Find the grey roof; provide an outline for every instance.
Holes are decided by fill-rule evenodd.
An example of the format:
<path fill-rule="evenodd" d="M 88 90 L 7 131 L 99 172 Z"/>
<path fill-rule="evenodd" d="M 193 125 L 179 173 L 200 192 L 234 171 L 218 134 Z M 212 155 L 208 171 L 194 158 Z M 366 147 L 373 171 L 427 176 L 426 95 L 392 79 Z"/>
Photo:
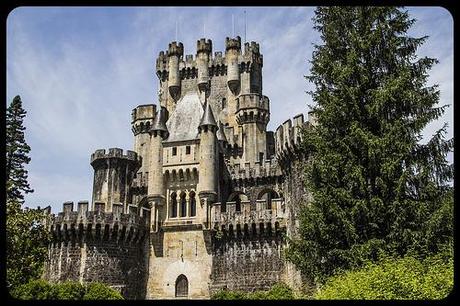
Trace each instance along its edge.
<path fill-rule="evenodd" d="M 205 110 L 200 122 L 199 126 L 211 125 L 212 126 L 217 126 L 217 124 L 213 114 L 212 109 L 209 103 L 210 102 L 207 102 L 205 108 Z"/>
<path fill-rule="evenodd" d="M 166 109 L 163 108 L 165 107 L 160 107 L 162 108 L 158 111 L 153 123 L 151 127 L 151 130 L 154 131 L 162 131 L 169 132 L 165 123 L 166 119 Z"/>
<path fill-rule="evenodd" d="M 223 130 L 224 130 L 224 128 L 223 124 L 219 121 L 218 128 L 219 126 L 217 133 L 217 139 L 220 141 L 228 142 L 228 141 Z"/>
<path fill-rule="evenodd" d="M 196 92 L 189 92 L 184 95 L 177 103 L 175 108 L 166 124 L 170 134 L 167 142 L 190 140 L 198 139 L 198 127 L 200 123 L 200 119 L 203 115 L 204 112 L 202 104 L 198 95 Z"/>

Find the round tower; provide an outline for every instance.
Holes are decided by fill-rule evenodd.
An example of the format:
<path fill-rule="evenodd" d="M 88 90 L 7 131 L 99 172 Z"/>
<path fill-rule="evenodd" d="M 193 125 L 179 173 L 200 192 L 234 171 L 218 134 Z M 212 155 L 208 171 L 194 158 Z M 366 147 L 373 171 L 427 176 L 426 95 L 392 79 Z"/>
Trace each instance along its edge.
<path fill-rule="evenodd" d="M 156 232 L 159 228 L 159 224 L 163 218 L 164 213 L 162 209 L 165 197 L 164 194 L 163 160 L 163 148 L 162 141 L 168 137 L 169 133 L 166 126 L 166 109 L 162 106 L 156 116 L 150 131 L 150 139 L 149 158 L 150 162 L 149 164 L 148 187 L 147 191 L 148 193 L 148 200 L 151 205 L 151 220 L 152 230 Z"/>
<path fill-rule="evenodd" d="M 244 142 L 243 151 L 243 157 L 246 162 L 253 163 L 257 161 L 261 162 L 265 159 L 267 159 L 267 146 L 266 127 L 269 121 L 270 116 L 269 105 L 269 100 L 266 96 L 255 94 L 243 94 L 238 96 L 237 101 L 237 106 L 236 119 L 237 123 L 243 127 Z"/>
<path fill-rule="evenodd" d="M 227 37 L 225 42 L 226 48 L 225 56 L 226 60 L 227 68 L 227 83 L 230 90 L 235 94 L 238 92 L 240 85 L 240 76 L 238 58 L 241 52 L 241 39 L 238 35 L 236 38 L 231 38 Z"/>
<path fill-rule="evenodd" d="M 199 191 L 200 198 L 205 198 L 209 201 L 214 201 L 216 197 L 217 186 L 216 181 L 217 183 L 217 139 L 216 135 L 218 127 L 212 111 L 211 106 L 207 101 L 206 103 L 205 110 L 201 119 L 200 124 L 198 127 L 198 131 L 200 135 L 200 164 Z"/>
<path fill-rule="evenodd" d="M 209 67 L 208 69 L 210 56 L 212 52 L 212 41 L 203 38 L 197 41 L 197 56 L 198 76 L 197 81 L 198 87 L 200 91 L 204 91 L 207 89 L 209 81 Z"/>
<path fill-rule="evenodd" d="M 104 206 L 106 212 L 111 212 L 114 203 L 117 204 L 121 203 L 124 207 L 124 211 L 127 211 L 127 207 L 132 201 L 130 192 L 130 188 L 135 174 L 141 165 L 141 161 L 136 152 L 128 150 L 126 155 L 123 155 L 123 150 L 118 148 L 110 148 L 108 154 L 104 149 L 95 151 L 91 156 L 91 165 L 94 169 L 93 192 L 92 198 L 93 208 L 95 207 L 96 203 Z"/>
<path fill-rule="evenodd" d="M 180 96 L 181 82 L 179 70 L 179 62 L 183 55 L 183 45 L 181 42 L 177 43 L 178 42 L 173 42 L 169 44 L 168 53 L 169 62 L 168 65 L 168 86 L 170 95 L 172 96 L 174 100 L 177 100 Z"/>

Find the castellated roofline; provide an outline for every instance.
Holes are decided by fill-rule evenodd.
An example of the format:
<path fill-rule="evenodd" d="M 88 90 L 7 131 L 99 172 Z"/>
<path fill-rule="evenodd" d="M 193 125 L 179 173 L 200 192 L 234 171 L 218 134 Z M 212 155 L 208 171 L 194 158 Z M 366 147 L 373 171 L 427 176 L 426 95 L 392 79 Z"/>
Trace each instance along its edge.
<path fill-rule="evenodd" d="M 225 43 L 226 49 L 226 51 L 233 49 L 237 50 L 241 50 L 241 38 L 240 36 L 236 36 L 235 38 L 226 37 Z"/>
<path fill-rule="evenodd" d="M 278 126 L 275 132 L 275 154 L 277 159 L 281 161 L 286 160 L 295 160 L 294 155 L 300 152 L 300 146 L 303 140 L 302 130 L 308 126 L 308 122 L 304 121 L 304 114 L 299 114 L 290 119 L 286 120 L 282 125 Z"/>
<path fill-rule="evenodd" d="M 197 54 L 202 52 L 205 53 L 211 54 L 212 52 L 212 40 L 210 39 L 200 38 L 202 39 L 197 40 Z"/>
<path fill-rule="evenodd" d="M 174 41 L 169 44 L 167 56 L 168 55 L 169 57 L 173 56 L 177 56 L 179 57 L 183 56 L 184 50 L 182 42 L 178 42 Z"/>
<path fill-rule="evenodd" d="M 47 223 L 52 235 L 52 242 L 57 243 L 90 239 L 101 240 L 116 240 L 117 243 L 140 243 L 145 237 L 148 228 L 147 219 L 141 216 L 135 210 L 128 213 L 123 212 L 123 204 L 119 203 L 114 203 L 112 212 L 107 212 L 100 210 L 88 211 L 89 203 L 86 201 L 79 201 L 78 206 L 76 211 L 74 211 L 74 203 L 70 201 L 63 204 L 63 211 L 56 214 L 50 214 Z"/>
<path fill-rule="evenodd" d="M 119 148 L 110 148 L 106 154 L 106 149 L 100 149 L 96 150 L 92 155 L 91 153 L 91 165 L 94 165 L 95 162 L 108 159 L 118 159 L 128 161 L 126 162 L 140 163 L 141 159 L 136 152 L 130 150 L 126 150 L 126 154 L 123 154 L 123 149 Z"/>

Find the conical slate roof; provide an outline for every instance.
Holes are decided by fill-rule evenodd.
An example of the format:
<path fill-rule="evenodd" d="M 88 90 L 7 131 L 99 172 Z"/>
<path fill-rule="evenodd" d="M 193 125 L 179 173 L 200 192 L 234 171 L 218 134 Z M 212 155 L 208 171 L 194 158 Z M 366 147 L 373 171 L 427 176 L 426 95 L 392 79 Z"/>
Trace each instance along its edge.
<path fill-rule="evenodd" d="M 217 138 L 219 141 L 228 142 L 228 141 L 223 130 L 224 130 L 224 128 L 223 124 L 219 121 L 218 126 L 219 127 L 217 133 Z"/>
<path fill-rule="evenodd" d="M 199 127 L 207 125 L 210 126 L 216 126 L 217 128 L 217 124 L 212 111 L 210 104 L 207 101 L 206 103 L 205 110 L 201 119 Z"/>
<path fill-rule="evenodd" d="M 151 131 L 164 131 L 168 134 L 168 130 L 165 123 L 166 121 L 166 111 L 163 106 L 158 112 L 151 127 Z"/>

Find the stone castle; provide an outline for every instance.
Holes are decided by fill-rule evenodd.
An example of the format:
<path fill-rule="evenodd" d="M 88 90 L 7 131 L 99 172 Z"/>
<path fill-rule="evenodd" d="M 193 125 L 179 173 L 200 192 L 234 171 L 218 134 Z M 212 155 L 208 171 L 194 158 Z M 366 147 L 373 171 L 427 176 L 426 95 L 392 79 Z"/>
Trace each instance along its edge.
<path fill-rule="evenodd" d="M 298 207 L 308 201 L 302 176 L 305 159 L 299 147 L 302 140 L 301 130 L 316 122 L 312 113 L 306 122 L 302 114 L 286 121 L 274 131 L 267 131 L 270 114 L 270 101 L 262 92 L 262 77 L 263 57 L 257 42 L 245 43 L 242 49 L 240 37 L 225 39 L 225 53 L 212 51 L 212 40 L 197 40 L 196 56 L 183 54 L 183 43 L 171 42 L 166 52 L 161 51 L 156 61 L 156 74 L 159 80 L 159 104 L 138 105 L 132 112 L 132 131 L 134 135 L 134 150 L 124 153 L 122 149 L 96 150 L 91 156 L 91 165 L 94 169 L 92 201 L 70 202 L 63 203 L 63 211 L 54 216 L 48 208 L 48 225 L 52 235 L 44 276 L 50 283 L 70 280 L 84 282 L 101 281 L 118 290 L 128 299 L 171 299 L 178 298 L 205 299 L 221 289 L 250 291 L 265 289 L 281 281 L 298 288 L 302 276 L 292 265 L 284 260 L 282 252 L 286 244 L 285 236 L 296 235 Z"/>

